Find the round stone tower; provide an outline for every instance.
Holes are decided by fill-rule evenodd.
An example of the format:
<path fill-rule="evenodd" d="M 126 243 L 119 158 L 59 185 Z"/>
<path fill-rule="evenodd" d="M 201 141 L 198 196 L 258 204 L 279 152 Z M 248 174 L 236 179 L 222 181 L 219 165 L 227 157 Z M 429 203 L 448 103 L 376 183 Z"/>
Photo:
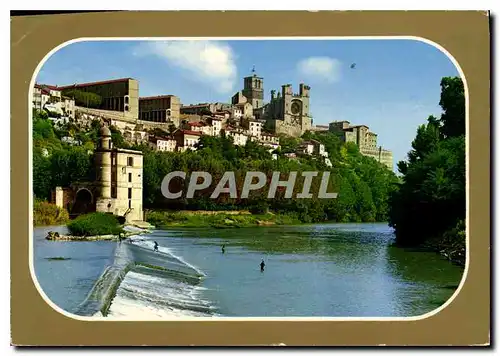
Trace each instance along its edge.
<path fill-rule="evenodd" d="M 100 136 L 99 147 L 96 153 L 97 163 L 97 169 L 99 170 L 98 181 L 101 187 L 100 192 L 101 190 L 100 199 L 107 199 L 111 198 L 112 156 L 112 148 L 111 131 L 107 126 L 103 126 L 100 131 Z"/>

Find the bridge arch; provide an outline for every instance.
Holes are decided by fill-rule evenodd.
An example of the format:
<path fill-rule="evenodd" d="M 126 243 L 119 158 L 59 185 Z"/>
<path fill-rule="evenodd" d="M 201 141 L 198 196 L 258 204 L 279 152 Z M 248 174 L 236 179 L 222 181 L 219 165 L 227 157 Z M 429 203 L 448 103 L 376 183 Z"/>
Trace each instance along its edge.
<path fill-rule="evenodd" d="M 71 214 L 84 214 L 96 211 L 96 205 L 94 197 L 92 193 L 89 189 L 85 188 L 79 188 L 76 193 L 73 205 L 71 210 Z"/>

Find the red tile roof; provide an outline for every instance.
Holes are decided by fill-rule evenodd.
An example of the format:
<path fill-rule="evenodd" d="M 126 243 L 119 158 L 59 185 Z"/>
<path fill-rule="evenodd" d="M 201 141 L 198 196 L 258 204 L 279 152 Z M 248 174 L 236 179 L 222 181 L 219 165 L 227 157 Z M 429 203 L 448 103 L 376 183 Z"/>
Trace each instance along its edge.
<path fill-rule="evenodd" d="M 163 137 L 150 136 L 149 139 L 150 141 L 155 143 L 160 140 L 163 141 L 167 141 L 174 140 L 174 138 L 172 137 L 167 137 L 169 136 Z"/>
<path fill-rule="evenodd" d="M 61 87 L 59 87 L 51 85 L 41 84 L 35 83 L 35 88 L 42 89 L 46 89 L 58 91 L 61 91 Z"/>
<path fill-rule="evenodd" d="M 207 126 L 204 123 L 198 122 L 189 122 L 188 125 L 191 126 L 200 127 Z"/>
<path fill-rule="evenodd" d="M 179 130 L 176 132 L 180 132 L 185 135 L 190 135 L 201 136 L 202 134 L 201 132 L 189 130 Z"/>
<path fill-rule="evenodd" d="M 72 85 L 70 85 L 59 87 L 59 90 L 72 88 L 79 87 L 84 87 L 96 85 L 110 84 L 113 83 L 122 82 L 130 80 L 133 80 L 133 78 L 121 78 L 119 79 L 115 79 L 102 81 L 83 83 L 76 83 Z"/>

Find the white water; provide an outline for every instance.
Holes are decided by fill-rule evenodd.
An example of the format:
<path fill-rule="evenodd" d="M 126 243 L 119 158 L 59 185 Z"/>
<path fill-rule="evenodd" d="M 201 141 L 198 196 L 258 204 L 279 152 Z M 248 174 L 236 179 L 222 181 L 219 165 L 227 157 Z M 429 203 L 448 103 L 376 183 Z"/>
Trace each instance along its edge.
<path fill-rule="evenodd" d="M 190 316 L 207 316 L 214 315 L 213 308 L 208 301 L 203 299 L 202 293 L 204 288 L 158 274 L 153 271 L 149 274 L 147 269 L 139 269 L 128 272 L 117 291 L 116 295 L 111 304 L 107 318 L 132 320 L 147 319 L 161 319 Z M 201 275 L 205 276 L 204 272 L 175 255 L 168 247 L 159 246 L 159 251 L 168 255 L 194 270 Z M 132 238 L 134 244 L 152 250 L 155 243 L 151 240 L 139 236 Z"/>

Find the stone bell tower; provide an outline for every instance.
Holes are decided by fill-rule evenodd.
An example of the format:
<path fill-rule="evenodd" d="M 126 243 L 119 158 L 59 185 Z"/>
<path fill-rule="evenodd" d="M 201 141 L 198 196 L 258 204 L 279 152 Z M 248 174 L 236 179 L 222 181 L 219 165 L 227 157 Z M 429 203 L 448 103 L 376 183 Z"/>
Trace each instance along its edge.
<path fill-rule="evenodd" d="M 244 78 L 244 88 L 241 93 L 247 98 L 248 102 L 252 105 L 253 109 L 257 109 L 263 107 L 264 91 L 264 81 L 263 77 L 258 77 L 255 71 L 255 66 L 252 70 L 252 75 Z"/>

